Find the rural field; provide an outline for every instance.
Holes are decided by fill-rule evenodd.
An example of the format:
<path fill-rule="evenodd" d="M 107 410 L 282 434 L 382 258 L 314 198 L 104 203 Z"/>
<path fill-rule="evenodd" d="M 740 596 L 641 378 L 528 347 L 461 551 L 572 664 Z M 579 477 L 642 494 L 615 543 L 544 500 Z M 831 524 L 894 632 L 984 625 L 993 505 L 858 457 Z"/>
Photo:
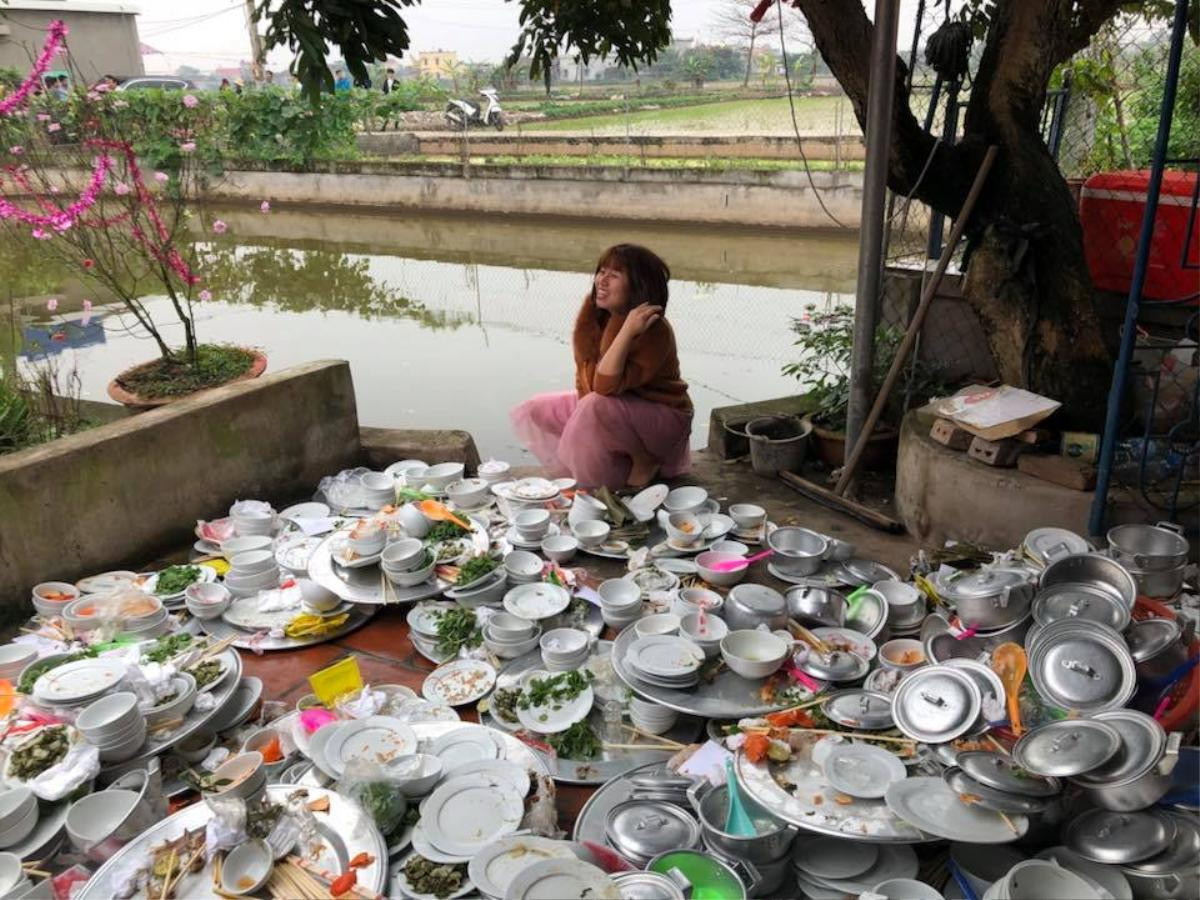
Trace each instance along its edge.
<path fill-rule="evenodd" d="M 675 134 L 740 135 L 788 135 L 794 132 L 787 98 L 771 98 L 708 103 L 685 107 L 631 112 L 627 115 L 619 111 L 621 100 L 614 101 L 614 114 L 529 123 L 520 126 L 524 132 L 572 132 L 599 135 L 623 135 L 627 133 L 642 135 Z M 837 107 L 842 105 L 842 133 L 859 133 L 848 101 L 843 97 L 796 97 L 795 102 L 796 118 L 801 134 L 831 135 L 836 132 Z"/>

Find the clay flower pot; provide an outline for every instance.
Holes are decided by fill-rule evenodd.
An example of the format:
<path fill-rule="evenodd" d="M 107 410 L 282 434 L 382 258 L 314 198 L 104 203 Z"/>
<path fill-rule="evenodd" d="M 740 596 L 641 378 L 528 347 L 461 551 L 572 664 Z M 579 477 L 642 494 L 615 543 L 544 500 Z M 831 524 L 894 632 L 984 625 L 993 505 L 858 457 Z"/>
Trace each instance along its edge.
<path fill-rule="evenodd" d="M 882 427 L 877 425 L 859 462 L 859 467 L 868 470 L 878 470 L 887 468 L 894 462 L 897 453 L 899 432 L 894 429 Z M 825 428 L 813 421 L 812 417 L 808 415 L 805 419 L 812 427 L 810 442 L 820 459 L 832 468 L 840 468 L 845 463 L 846 435 L 844 431 L 833 431 Z"/>
<path fill-rule="evenodd" d="M 185 394 L 154 398 L 144 398 L 130 392 L 121 385 L 122 380 L 141 369 L 154 364 L 158 360 L 152 360 L 126 369 L 107 385 L 107 394 L 115 401 L 127 407 L 135 409 L 150 409 L 160 407 L 195 394 Z M 262 352 L 255 350 L 252 364 L 246 372 L 225 384 L 257 378 L 267 369 L 268 357 Z M 224 385 L 213 385 L 203 390 Z"/>

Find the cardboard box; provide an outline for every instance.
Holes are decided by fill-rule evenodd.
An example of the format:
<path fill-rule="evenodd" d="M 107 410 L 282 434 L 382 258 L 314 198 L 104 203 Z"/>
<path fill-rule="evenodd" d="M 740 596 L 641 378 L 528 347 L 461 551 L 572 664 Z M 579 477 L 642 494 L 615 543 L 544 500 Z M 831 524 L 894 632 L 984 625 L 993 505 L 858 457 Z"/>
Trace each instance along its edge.
<path fill-rule="evenodd" d="M 1033 427 L 1056 411 L 1062 403 L 1019 388 L 1003 385 L 996 387 L 973 385 L 950 397 L 937 400 L 931 405 L 937 415 L 950 420 L 968 432 L 989 441 L 998 441 L 1012 437 Z"/>
<path fill-rule="evenodd" d="M 1077 432 L 1063 432 L 1061 440 L 1061 455 L 1065 457 L 1089 464 L 1094 464 L 1098 459 L 1100 443 L 1100 434 Z"/>

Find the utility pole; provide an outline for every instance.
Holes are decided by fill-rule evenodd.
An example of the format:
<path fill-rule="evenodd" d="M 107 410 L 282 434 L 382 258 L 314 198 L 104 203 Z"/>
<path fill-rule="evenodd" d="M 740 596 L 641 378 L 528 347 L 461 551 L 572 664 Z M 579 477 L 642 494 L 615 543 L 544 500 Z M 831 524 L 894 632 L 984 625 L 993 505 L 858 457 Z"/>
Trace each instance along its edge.
<path fill-rule="evenodd" d="M 244 0 L 245 19 L 250 41 L 252 57 L 252 77 L 256 83 L 264 81 L 265 52 L 260 34 L 258 32 L 254 14 L 255 5 L 254 0 Z"/>

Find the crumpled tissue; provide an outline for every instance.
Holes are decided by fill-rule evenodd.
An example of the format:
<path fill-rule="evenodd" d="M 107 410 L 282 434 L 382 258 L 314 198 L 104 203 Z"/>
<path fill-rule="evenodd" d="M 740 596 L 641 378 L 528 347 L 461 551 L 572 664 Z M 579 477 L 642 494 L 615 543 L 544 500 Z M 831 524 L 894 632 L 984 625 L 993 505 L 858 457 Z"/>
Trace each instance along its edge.
<path fill-rule="evenodd" d="M 258 601 L 258 610 L 264 613 L 289 610 L 301 606 L 302 595 L 299 586 L 293 581 L 287 586 L 276 589 L 260 591 L 257 597 Z"/>
<path fill-rule="evenodd" d="M 142 665 L 133 665 L 128 667 L 125 683 L 138 697 L 139 703 L 153 706 L 172 692 L 173 687 L 172 680 L 177 673 L 176 667 L 171 663 L 148 662 Z"/>
<path fill-rule="evenodd" d="M 209 797 L 205 801 L 213 814 L 206 826 L 206 857 L 211 860 L 218 851 L 232 849 L 245 841 L 247 837 L 246 830 L 247 812 L 244 800 L 238 797 Z"/>
<path fill-rule="evenodd" d="M 338 711 L 353 719 L 364 719 L 378 714 L 388 698 L 383 691 L 372 691 L 369 685 L 364 685 L 363 689 L 357 694 L 338 699 L 335 705 Z"/>
<path fill-rule="evenodd" d="M 62 761 L 39 774 L 26 784 L 39 799 L 49 802 L 53 802 L 63 799 L 82 785 L 95 779 L 100 770 L 99 752 L 97 747 L 86 744 L 76 744 L 70 748 Z"/>

